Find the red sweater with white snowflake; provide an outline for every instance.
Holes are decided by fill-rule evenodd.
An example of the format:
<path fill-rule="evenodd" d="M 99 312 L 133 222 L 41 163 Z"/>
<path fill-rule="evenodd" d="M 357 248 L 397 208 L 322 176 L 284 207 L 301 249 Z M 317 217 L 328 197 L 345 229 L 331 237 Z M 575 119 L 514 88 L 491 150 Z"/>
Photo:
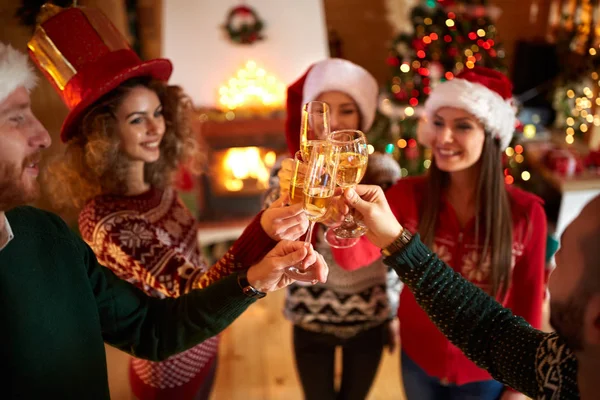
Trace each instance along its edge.
<path fill-rule="evenodd" d="M 542 310 L 545 288 L 545 247 L 547 231 L 545 215 L 540 198 L 512 186 L 507 186 L 513 221 L 513 263 L 510 288 L 501 303 L 515 314 L 524 318 L 535 328 L 541 327 Z M 401 295 L 398 314 L 400 321 L 402 350 L 428 374 L 447 382 L 461 385 L 472 382 L 492 379 L 488 373 L 474 364 L 438 330 L 418 304 L 410 290 L 404 290 Z M 489 292 L 491 287 L 489 254 L 484 263 L 479 263 L 482 240 L 476 241 L 474 218 L 462 228 L 450 203 L 442 197 L 433 247 L 439 258 L 474 284 Z M 388 201 L 399 222 L 411 232 L 417 232 L 427 183 L 426 177 L 404 178 L 386 192 Z"/>
<path fill-rule="evenodd" d="M 83 238 L 94 251 L 100 263 L 114 271 L 120 278 L 131 282 L 153 297 L 176 297 L 193 289 L 205 287 L 237 270 L 246 269 L 260 260 L 276 243 L 265 233 L 260 224 L 260 213 L 252 222 L 221 260 L 209 269 L 202 257 L 197 239 L 196 221 L 171 187 L 165 190 L 152 189 L 138 196 L 99 196 L 87 203 L 79 217 L 79 227 Z M 130 373 L 132 388 L 137 398 L 154 398 L 159 392 L 162 398 L 192 399 L 209 371 L 218 349 L 218 338 L 214 337 L 189 350 L 159 363 L 136 359 L 132 360 Z"/>

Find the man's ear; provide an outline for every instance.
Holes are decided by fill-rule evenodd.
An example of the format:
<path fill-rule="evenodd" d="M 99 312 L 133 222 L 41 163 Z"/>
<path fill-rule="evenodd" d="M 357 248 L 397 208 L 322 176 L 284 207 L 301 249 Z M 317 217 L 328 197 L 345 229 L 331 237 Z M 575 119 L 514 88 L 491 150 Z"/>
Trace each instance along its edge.
<path fill-rule="evenodd" d="M 590 298 L 588 302 L 585 306 L 583 325 L 583 337 L 584 343 L 596 346 L 600 346 L 600 294 L 593 294 Z"/>

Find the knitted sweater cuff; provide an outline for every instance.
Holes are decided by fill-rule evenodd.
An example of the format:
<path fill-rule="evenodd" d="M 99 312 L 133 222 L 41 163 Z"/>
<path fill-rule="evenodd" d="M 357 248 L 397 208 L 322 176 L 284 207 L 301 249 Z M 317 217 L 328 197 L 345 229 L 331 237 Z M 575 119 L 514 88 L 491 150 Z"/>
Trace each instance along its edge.
<path fill-rule="evenodd" d="M 249 305 L 253 304 L 256 300 L 245 295 L 237 282 L 237 272 L 202 290 L 209 290 L 214 289 L 216 297 L 218 300 L 214 302 L 215 308 L 213 311 L 213 315 L 217 315 L 225 321 L 233 322 Z"/>
<path fill-rule="evenodd" d="M 432 254 L 430 249 L 426 245 L 421 242 L 419 234 L 415 234 L 410 242 L 403 248 L 392 254 L 388 257 L 384 258 L 384 263 L 389 266 L 395 269 L 401 279 L 404 274 L 411 272 L 417 267 L 419 267 L 429 260 Z"/>

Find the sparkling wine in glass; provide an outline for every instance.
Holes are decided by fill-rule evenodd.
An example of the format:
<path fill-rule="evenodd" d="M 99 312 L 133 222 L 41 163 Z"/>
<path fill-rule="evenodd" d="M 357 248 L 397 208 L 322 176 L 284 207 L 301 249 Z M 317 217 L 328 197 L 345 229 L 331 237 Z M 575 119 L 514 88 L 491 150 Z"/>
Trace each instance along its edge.
<path fill-rule="evenodd" d="M 315 223 L 325 216 L 330 206 L 336 187 L 336 180 L 337 164 L 331 162 L 332 158 L 330 153 L 331 147 L 326 142 L 314 143 L 306 169 L 303 191 L 303 209 L 309 220 L 309 228 L 305 240 L 305 242 L 310 244 Z M 310 268 L 304 272 L 295 267 L 287 267 L 286 274 L 294 279 L 302 281 L 315 282 L 316 276 Z"/>
<path fill-rule="evenodd" d="M 316 101 L 311 101 L 303 105 L 301 120 L 300 147 L 304 160 L 309 160 L 313 146 L 317 143 L 321 143 L 327 140 L 328 135 L 330 134 L 330 110 L 327 103 Z"/>
<path fill-rule="evenodd" d="M 363 179 L 368 163 L 368 150 L 366 137 L 363 132 L 356 130 L 341 130 L 330 133 L 328 140 L 331 147 L 330 155 L 332 158 L 332 163 L 338 164 L 336 176 L 336 181 L 337 185 L 344 189 L 354 187 Z M 359 238 L 366 233 L 367 229 L 363 223 L 355 219 L 352 211 L 345 218 L 343 222 L 340 226 L 328 229 L 325 235 L 326 240 L 332 247 L 343 248 L 350 247 L 357 243 Z"/>
<path fill-rule="evenodd" d="M 305 163 L 302 155 L 302 151 L 297 151 L 294 156 L 294 161 L 291 179 L 290 181 L 289 198 L 289 203 L 294 204 L 303 203 L 304 199 L 304 193 L 303 195 L 304 185 L 304 177 L 305 179 L 304 171 L 306 168 L 306 163 Z"/>

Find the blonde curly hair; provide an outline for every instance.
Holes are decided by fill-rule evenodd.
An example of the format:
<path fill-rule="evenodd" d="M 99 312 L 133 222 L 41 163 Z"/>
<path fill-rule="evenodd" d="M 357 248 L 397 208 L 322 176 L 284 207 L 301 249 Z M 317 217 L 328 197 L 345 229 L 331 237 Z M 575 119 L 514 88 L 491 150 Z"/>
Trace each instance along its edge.
<path fill-rule="evenodd" d="M 169 86 L 165 83 L 147 78 L 135 78 L 125 82 L 92 105 L 82 117 L 78 132 L 67 142 L 65 153 L 60 157 L 51 160 L 42 175 L 44 193 L 57 211 L 79 210 L 91 199 L 102 194 L 123 194 L 127 192 L 126 171 L 130 160 L 120 149 L 116 112 L 125 97 L 133 88 L 142 86 L 154 91 L 158 96 L 162 105 L 166 129 L 160 145 L 160 157 L 156 162 L 144 164 L 144 180 L 153 187 L 164 188 L 172 184 L 174 173 L 182 162 L 192 172 L 198 174 L 202 171 L 205 161 L 191 130 L 190 120 L 192 106 L 190 100 L 178 86 Z"/>

